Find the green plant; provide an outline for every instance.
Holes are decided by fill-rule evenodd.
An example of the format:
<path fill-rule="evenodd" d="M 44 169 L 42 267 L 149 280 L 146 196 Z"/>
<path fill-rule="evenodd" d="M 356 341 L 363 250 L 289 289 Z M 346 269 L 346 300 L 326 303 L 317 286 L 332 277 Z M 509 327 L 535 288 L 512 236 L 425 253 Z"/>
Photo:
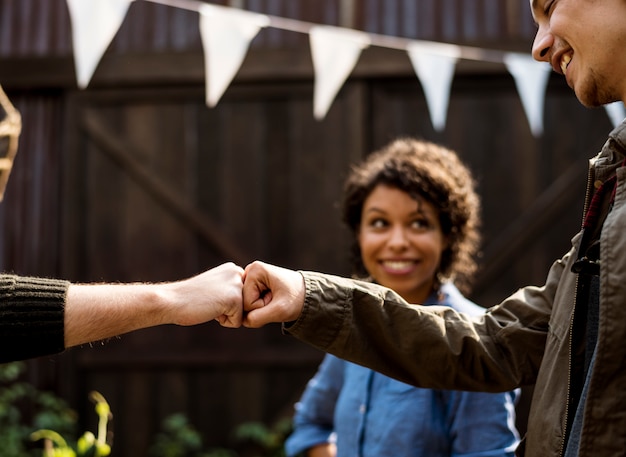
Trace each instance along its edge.
<path fill-rule="evenodd" d="M 237 454 L 231 450 L 219 448 L 204 450 L 201 436 L 194 426 L 190 424 L 186 416 L 181 413 L 177 413 L 165 418 L 162 424 L 162 431 L 158 433 L 150 449 L 149 453 L 151 457 L 237 457 Z"/>
<path fill-rule="evenodd" d="M 31 384 L 20 380 L 26 368 L 26 364 L 22 362 L 13 362 L 0 365 L 0 448 L 3 457 L 28 457 L 41 455 L 41 451 L 34 446 L 30 439 L 31 433 L 36 429 L 47 428 L 56 430 L 67 435 L 73 434 L 76 425 L 77 417 L 74 411 L 70 409 L 64 401 L 53 394 L 39 390 Z"/>
<path fill-rule="evenodd" d="M 237 427 L 234 433 L 236 442 L 243 444 L 248 452 L 255 457 L 284 457 L 284 443 L 292 428 L 292 419 L 284 418 L 278 421 L 270 427 L 265 424 L 258 422 L 250 422 L 244 423 Z"/>
<path fill-rule="evenodd" d="M 44 444 L 43 457 L 107 457 L 111 452 L 111 448 L 107 441 L 107 428 L 108 422 L 112 416 L 109 406 L 104 397 L 98 392 L 94 391 L 90 395 L 91 400 L 95 402 L 95 411 L 99 418 L 98 427 L 98 433 L 97 437 L 91 432 L 87 431 L 80 437 L 75 447 L 69 445 L 62 435 L 55 431 L 50 429 L 42 429 L 32 433 L 31 438 L 36 441 L 40 440 L 44 440 Z"/>
<path fill-rule="evenodd" d="M 0 364 L 0 454 L 5 457 L 103 457 L 111 455 L 111 448 L 107 441 L 107 425 L 112 416 L 108 403 L 99 392 L 91 392 L 90 397 L 95 404 L 95 411 L 99 418 L 97 436 L 87 430 L 77 441 L 72 439 L 75 434 L 77 415 L 62 399 L 51 393 L 40 391 L 29 383 L 20 381 L 26 367 L 23 362 Z M 174 414 L 163 421 L 161 432 L 156 435 L 149 452 L 151 457 L 284 457 L 283 444 L 291 429 L 291 419 L 281 419 L 271 427 L 259 422 L 247 422 L 240 425 L 233 431 L 232 442 L 233 449 L 219 448 L 204 448 L 200 434 L 183 414 Z M 43 449 L 34 445 L 34 441 L 43 441 Z"/>
<path fill-rule="evenodd" d="M 240 425 L 233 432 L 232 447 L 235 449 L 217 448 L 204 449 L 201 435 L 181 412 L 168 417 L 163 421 L 162 430 L 157 436 L 150 450 L 150 457 L 284 457 L 283 445 L 286 438 L 291 431 L 292 424 L 290 419 L 281 419 L 271 427 L 259 422 L 247 422 Z"/>

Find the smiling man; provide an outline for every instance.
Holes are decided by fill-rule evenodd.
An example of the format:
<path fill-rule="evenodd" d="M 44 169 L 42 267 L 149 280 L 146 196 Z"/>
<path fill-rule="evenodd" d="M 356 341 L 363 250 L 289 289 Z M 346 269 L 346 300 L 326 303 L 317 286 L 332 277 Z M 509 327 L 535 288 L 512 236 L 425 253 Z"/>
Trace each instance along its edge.
<path fill-rule="evenodd" d="M 581 103 L 588 107 L 594 107 L 620 100 L 624 101 L 626 89 L 626 60 L 624 56 L 626 48 L 626 26 L 624 19 L 626 5 L 620 0 L 601 1 L 595 0 L 534 0 L 531 4 L 533 16 L 538 28 L 532 51 L 534 59 L 550 63 L 555 72 L 563 75 Z"/>
<path fill-rule="evenodd" d="M 480 317 L 471 317 L 448 308 L 411 306 L 390 290 L 367 283 L 310 272 L 297 272 L 257 262 L 246 267 L 244 288 L 245 326 L 258 327 L 270 322 L 287 322 L 283 329 L 303 341 L 335 355 L 423 388 L 504 391 L 525 385 L 535 385 L 527 433 L 516 454 L 535 457 L 602 457 L 626 455 L 626 264 L 626 123 L 611 132 L 600 153 L 590 161 L 586 211 L 582 230 L 572 238 L 572 248 L 552 265 L 543 287 L 524 287 Z M 551 64 L 555 72 L 563 75 L 583 105 L 593 107 L 615 101 L 626 102 L 626 0 L 531 0 L 531 9 L 538 28 L 533 47 L 534 58 Z"/>

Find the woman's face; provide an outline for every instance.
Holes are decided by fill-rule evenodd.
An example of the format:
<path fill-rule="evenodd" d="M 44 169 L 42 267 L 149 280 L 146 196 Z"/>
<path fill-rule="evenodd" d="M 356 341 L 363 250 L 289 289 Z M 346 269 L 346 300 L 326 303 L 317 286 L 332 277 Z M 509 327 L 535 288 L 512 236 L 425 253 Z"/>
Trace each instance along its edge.
<path fill-rule="evenodd" d="M 407 193 L 396 188 L 381 184 L 376 186 L 364 202 L 360 225 L 357 236 L 363 263 L 367 271 L 377 283 L 394 290 L 410 303 L 423 303 L 432 290 L 442 253 L 446 246 L 446 241 L 440 226 L 438 209 L 428 202 L 415 200 Z"/>

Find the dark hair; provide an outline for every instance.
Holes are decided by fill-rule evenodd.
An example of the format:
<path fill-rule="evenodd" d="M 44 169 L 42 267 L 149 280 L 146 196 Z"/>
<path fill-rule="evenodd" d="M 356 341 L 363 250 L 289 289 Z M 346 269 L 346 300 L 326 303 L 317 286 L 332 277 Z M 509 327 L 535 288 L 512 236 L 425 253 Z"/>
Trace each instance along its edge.
<path fill-rule="evenodd" d="M 446 280 L 452 281 L 464 293 L 468 294 L 477 266 L 476 261 L 480 240 L 480 201 L 475 191 L 475 183 L 470 171 L 461 161 L 455 152 L 435 143 L 408 138 L 400 138 L 369 155 L 363 162 L 353 167 L 345 182 L 342 209 L 343 222 L 348 226 L 354 236 L 352 250 L 356 277 L 364 277 L 368 275 L 362 262 L 360 249 L 357 238 L 364 202 L 376 186 L 384 184 L 405 192 L 417 200 L 423 199 L 434 205 L 439 211 L 440 225 L 449 244 L 443 252 L 436 280 L 437 285 Z"/>

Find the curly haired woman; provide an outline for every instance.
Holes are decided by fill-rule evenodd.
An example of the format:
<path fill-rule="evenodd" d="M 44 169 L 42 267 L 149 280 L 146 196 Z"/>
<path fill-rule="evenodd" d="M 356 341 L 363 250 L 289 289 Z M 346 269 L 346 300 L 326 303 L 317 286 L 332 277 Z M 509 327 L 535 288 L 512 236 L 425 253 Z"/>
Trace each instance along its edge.
<path fill-rule="evenodd" d="M 390 143 L 353 168 L 346 181 L 343 202 L 343 219 L 354 236 L 354 275 L 392 289 L 408 302 L 445 306 L 474 315 L 483 313 L 484 309 L 466 299 L 476 267 L 475 257 L 479 246 L 480 204 L 470 172 L 454 152 L 434 143 L 402 137 Z M 285 446 L 287 455 L 363 457 L 456 456 L 512 456 L 520 438 L 515 428 L 514 403 L 518 392 L 486 393 L 437 390 L 416 388 L 331 355 L 326 355 L 316 374 L 308 384 L 296 408 L 293 431 Z"/>

